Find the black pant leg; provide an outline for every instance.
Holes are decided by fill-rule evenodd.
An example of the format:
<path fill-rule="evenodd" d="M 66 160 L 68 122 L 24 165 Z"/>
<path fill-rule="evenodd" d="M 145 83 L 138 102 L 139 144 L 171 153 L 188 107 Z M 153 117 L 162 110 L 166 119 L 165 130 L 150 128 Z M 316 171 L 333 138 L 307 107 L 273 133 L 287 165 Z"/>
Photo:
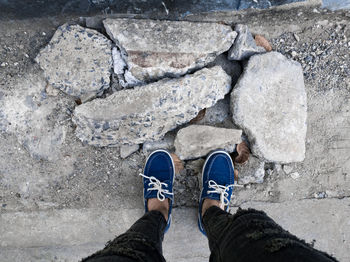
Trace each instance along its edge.
<path fill-rule="evenodd" d="M 235 215 L 230 214 L 217 207 L 211 207 L 205 213 L 203 217 L 203 223 L 208 237 L 211 253 L 210 262 L 255 262 L 260 261 L 265 262 L 277 262 L 281 261 L 288 262 L 330 262 L 336 260 L 327 254 L 317 250 L 282 228 L 277 224 L 263 212 L 251 209 L 247 210 L 243 210 L 239 209 Z"/>
<path fill-rule="evenodd" d="M 132 262 L 136 261 L 149 262 L 164 262 L 165 260 L 162 254 L 162 243 L 164 235 L 164 230 L 166 226 L 166 221 L 163 215 L 158 211 L 150 211 L 132 225 L 128 231 L 109 242 L 107 244 L 105 248 L 82 260 L 84 262 L 110 262 L 114 261 L 119 262 Z"/>

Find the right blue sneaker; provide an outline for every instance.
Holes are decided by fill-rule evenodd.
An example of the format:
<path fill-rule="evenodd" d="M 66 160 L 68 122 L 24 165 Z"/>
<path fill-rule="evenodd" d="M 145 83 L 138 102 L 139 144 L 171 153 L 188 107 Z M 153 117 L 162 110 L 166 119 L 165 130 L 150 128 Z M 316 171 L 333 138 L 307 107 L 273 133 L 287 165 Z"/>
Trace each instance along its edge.
<path fill-rule="evenodd" d="M 211 199 L 221 201 L 221 205 L 226 212 L 228 209 L 232 194 L 234 185 L 234 166 L 232 160 L 230 156 L 226 151 L 222 150 L 216 150 L 209 155 L 206 160 L 203 167 L 202 174 L 202 188 L 199 202 L 198 225 L 200 230 L 205 236 L 206 234 L 203 226 L 202 215 L 202 208 L 204 199 Z"/>

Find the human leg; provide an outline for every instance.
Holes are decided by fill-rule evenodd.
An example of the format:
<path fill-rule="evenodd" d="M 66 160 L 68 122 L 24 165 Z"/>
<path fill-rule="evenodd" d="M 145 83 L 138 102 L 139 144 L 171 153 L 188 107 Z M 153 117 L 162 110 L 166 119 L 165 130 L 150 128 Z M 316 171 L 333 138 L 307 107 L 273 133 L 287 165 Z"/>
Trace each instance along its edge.
<path fill-rule="evenodd" d="M 145 215 L 132 225 L 128 231 L 108 243 L 104 249 L 83 260 L 90 262 L 98 262 L 115 261 L 119 262 L 142 261 L 151 262 L 165 261 L 162 255 L 162 243 L 164 234 L 170 226 L 171 220 L 171 211 L 173 199 L 172 187 L 174 178 L 175 170 L 173 162 L 169 153 L 163 150 L 157 150 L 150 155 L 147 159 L 143 174 L 139 174 L 143 177 L 144 191 L 144 195 Z"/>
<path fill-rule="evenodd" d="M 307 244 L 283 229 L 263 212 L 250 209 L 248 210 L 239 210 L 234 216 L 227 212 L 234 185 L 234 167 L 231 158 L 226 152 L 220 151 L 216 151 L 209 155 L 204 165 L 202 173 L 202 182 L 203 186 L 200 198 L 198 223 L 200 231 L 208 237 L 211 254 L 210 261 L 222 261 L 226 262 L 233 261 L 267 261 L 271 262 L 276 261 L 337 261 L 325 253 L 316 250 Z"/>
<path fill-rule="evenodd" d="M 206 210 L 202 220 L 208 237 L 211 254 L 210 261 L 221 261 L 225 262 L 236 261 L 243 261 L 247 262 L 254 261 L 266 261 L 271 262 L 278 261 L 295 262 L 300 261 L 309 262 L 313 261 L 324 262 L 337 261 L 327 254 L 317 250 L 282 228 L 263 212 L 251 209 L 245 210 L 239 209 L 236 214 L 232 215 L 215 206 L 212 206 Z"/>

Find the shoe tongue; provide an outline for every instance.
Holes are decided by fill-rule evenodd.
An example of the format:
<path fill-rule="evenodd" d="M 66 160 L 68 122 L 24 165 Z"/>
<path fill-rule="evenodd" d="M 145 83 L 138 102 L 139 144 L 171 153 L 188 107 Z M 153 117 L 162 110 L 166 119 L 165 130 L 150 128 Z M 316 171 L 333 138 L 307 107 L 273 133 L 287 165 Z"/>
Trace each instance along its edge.
<path fill-rule="evenodd" d="M 146 198 L 144 199 L 157 198 L 157 195 L 158 191 L 156 190 L 151 190 L 146 192 L 144 197 Z"/>

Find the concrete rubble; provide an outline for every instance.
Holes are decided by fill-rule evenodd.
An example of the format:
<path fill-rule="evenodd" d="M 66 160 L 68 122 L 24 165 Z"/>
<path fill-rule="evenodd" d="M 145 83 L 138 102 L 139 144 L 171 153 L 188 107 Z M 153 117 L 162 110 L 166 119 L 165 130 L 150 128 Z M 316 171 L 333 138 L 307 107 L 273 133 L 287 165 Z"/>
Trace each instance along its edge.
<path fill-rule="evenodd" d="M 228 60 L 226 53 L 225 53 L 216 57 L 214 61 L 208 65 L 218 65 L 222 67 L 225 71 L 226 73 L 232 77 L 232 85 L 233 87 L 236 83 L 242 72 L 242 67 L 238 61 L 236 61 Z"/>
<path fill-rule="evenodd" d="M 232 116 L 230 112 L 230 98 L 228 94 L 224 99 L 220 100 L 213 106 L 205 110 L 205 114 L 203 118 L 196 123 L 196 124 L 205 125 L 215 126 L 219 127 L 232 128 L 234 127 L 232 120 Z"/>
<path fill-rule="evenodd" d="M 142 152 L 146 155 L 147 155 L 153 151 L 159 149 L 165 149 L 170 151 L 174 151 L 174 146 L 175 134 L 172 132 L 168 132 L 162 139 L 155 141 L 147 141 L 143 143 Z"/>
<path fill-rule="evenodd" d="M 238 34 L 238 35 L 233 45 L 230 49 L 228 55 L 228 59 L 231 60 L 237 60 L 239 61 L 248 59 L 253 55 L 257 54 L 264 53 L 266 52 L 265 48 L 256 45 L 256 43 L 252 35 L 249 30 L 247 25 L 246 25 L 239 24 L 235 26 L 235 30 Z"/>
<path fill-rule="evenodd" d="M 253 154 L 265 161 L 272 162 L 286 163 L 303 161 L 305 154 L 306 120 L 307 116 L 307 109 L 306 94 L 304 85 L 302 68 L 299 63 L 289 60 L 281 54 L 276 52 L 268 53 L 251 57 L 240 79 L 231 94 L 231 110 L 233 114 L 233 120 L 248 136 Z"/>
<path fill-rule="evenodd" d="M 82 104 L 75 109 L 73 117 L 73 121 L 77 125 L 76 134 L 80 140 L 91 145 L 98 146 L 114 146 L 122 144 L 138 144 L 148 141 L 155 141 L 160 139 L 169 131 L 189 121 L 195 117 L 201 109 L 213 106 L 219 100 L 224 98 L 231 88 L 231 78 L 218 66 L 208 69 L 206 68 L 180 78 L 172 79 L 165 79 L 140 87 L 136 87 L 131 90 L 123 90 L 115 93 L 105 99 L 96 99 L 90 102 Z"/>
<path fill-rule="evenodd" d="M 238 145 L 231 155 L 235 161 L 235 183 L 242 185 L 234 188 L 230 209 L 233 214 L 237 208 L 256 208 L 264 211 L 287 230 L 341 261 L 350 261 L 349 245 L 350 239 L 350 178 L 350 144 L 349 61 L 350 33 L 349 11 L 330 12 L 313 6 L 304 9 L 266 10 L 248 10 L 244 15 L 225 12 L 201 14 L 186 14 L 186 18 L 167 15 L 164 9 L 162 19 L 208 21 L 230 25 L 247 24 L 254 34 L 256 44 L 278 51 L 286 57 L 301 62 L 307 95 L 307 133 L 305 159 L 298 163 L 289 163 L 299 157 L 289 157 L 284 142 L 288 143 L 288 152 L 293 152 L 291 141 L 301 156 L 304 129 L 298 124 L 305 112 L 294 114 L 301 92 L 301 74 L 295 63 L 277 60 L 267 55 L 256 54 L 242 61 L 227 60 L 227 50 L 203 67 L 210 68 L 218 64 L 231 79 L 231 88 L 241 89 L 239 93 L 246 103 L 235 102 L 239 107 L 246 109 L 244 116 L 252 119 L 249 127 L 258 126 L 255 130 L 240 127 L 233 121 L 235 113 L 231 93 L 210 100 L 210 105 L 205 103 L 202 94 L 211 88 L 204 88 L 200 81 L 190 84 L 198 86 L 191 101 L 172 103 L 176 110 L 190 110 L 190 104 L 201 103 L 182 123 L 175 123 L 170 131 L 162 130 L 159 124 L 179 119 L 173 115 L 160 117 L 164 111 L 172 111 L 155 103 L 146 105 L 147 111 L 158 118 L 150 121 L 164 137 L 155 136 L 135 146 L 133 137 L 127 140 L 131 143 L 118 142 L 110 147 L 91 147 L 88 139 L 109 140 L 94 129 L 111 128 L 102 117 L 121 116 L 120 104 L 124 104 L 123 109 L 130 108 L 122 122 L 130 123 L 120 137 L 130 136 L 126 131 L 139 126 L 131 126 L 132 111 L 139 110 L 137 116 L 146 120 L 139 105 L 159 95 L 160 86 L 171 81 L 182 83 L 183 74 L 192 74 L 201 68 L 204 62 L 194 69 L 174 69 L 160 78 L 181 78 L 166 79 L 149 89 L 148 81 L 159 81 L 158 77 L 141 82 L 133 76 L 128 62 L 129 54 L 111 41 L 108 58 L 112 56 L 109 88 L 80 95 L 68 95 L 45 80 L 44 73 L 34 61 L 39 51 L 49 43 L 58 26 L 66 22 L 84 24 L 84 19 L 64 15 L 35 18 L 0 21 L 0 258 L 0 262 L 37 261 L 78 261 L 104 247 L 105 243 L 123 232 L 144 213 L 142 198 L 142 184 L 138 173 L 142 171 L 147 155 L 156 148 L 166 148 L 173 152 L 176 133 L 192 124 L 243 130 L 242 138 L 253 151 Z M 168 261 L 197 262 L 207 261 L 210 255 L 207 239 L 198 231 L 197 222 L 202 167 L 205 161 L 205 156 L 192 160 L 175 160 L 185 168 L 176 173 L 174 187 L 175 200 L 172 225 L 164 240 L 164 255 Z M 95 116 L 96 104 L 103 105 L 97 123 L 85 121 L 82 128 L 72 122 L 72 112 L 84 107 L 90 97 L 92 101 L 91 115 Z M 104 14 L 100 16 L 98 31 L 106 35 L 102 22 L 107 17 L 121 17 L 104 8 Z M 124 17 L 146 17 L 159 18 L 155 12 L 148 14 L 141 12 L 135 16 L 128 12 Z M 71 65 L 61 58 L 56 65 L 58 73 Z M 84 144 L 74 135 L 76 130 L 87 134 L 88 138 Z M 168 100 L 179 97 L 167 94 L 174 89 L 166 84 L 167 91 L 161 90 Z M 66 48 L 77 44 L 68 37 L 61 45 Z M 256 149 L 261 146 L 274 149 L 274 154 Z M 100 0 L 91 0 L 97 7 L 107 6 Z M 264 1 L 246 1 L 255 6 L 262 5 Z M 196 32 L 200 43 L 202 35 L 207 36 L 207 32 Z M 125 88 L 143 84 L 127 93 Z M 255 63 L 264 56 L 267 63 Z M 86 47 L 89 53 L 83 56 L 90 57 L 94 54 Z M 212 81 L 213 72 L 204 82 Z M 171 14 L 174 10 L 165 2 Z M 285 134 L 286 129 L 297 133 Z M 275 149 L 285 149 L 282 154 Z M 288 120 L 291 126 L 286 125 L 284 119 Z M 56 77 L 54 68 L 51 77 Z M 86 89 L 86 84 L 77 87 Z M 261 93 L 259 87 L 268 92 Z"/>
<path fill-rule="evenodd" d="M 112 67 L 112 45 L 111 41 L 97 31 L 85 28 L 78 25 L 74 25 L 64 24 L 58 28 L 48 45 L 42 49 L 35 59 L 43 70 L 47 80 L 52 86 L 61 90 L 67 94 L 79 98 L 83 100 L 87 97 L 95 96 L 109 87 Z"/>
<path fill-rule="evenodd" d="M 176 153 L 182 160 L 199 158 L 200 157 L 205 156 L 211 151 L 220 148 L 230 152 L 234 151 L 236 144 L 240 143 L 241 139 L 242 131 L 234 129 L 220 128 L 210 126 L 198 125 L 191 125 L 187 127 L 182 129 L 178 132 L 174 143 L 176 151 Z"/>
<path fill-rule="evenodd" d="M 185 74 L 192 70 L 201 68 L 216 58 L 216 56 L 228 50 L 231 46 L 237 34 L 229 26 L 216 23 L 201 23 L 181 21 L 166 21 L 134 19 L 105 19 L 103 23 L 107 33 L 116 44 L 120 53 L 114 55 L 114 64 L 125 64 L 124 70 L 125 78 L 120 79 L 123 86 L 132 86 L 170 76 L 177 77 Z"/>

